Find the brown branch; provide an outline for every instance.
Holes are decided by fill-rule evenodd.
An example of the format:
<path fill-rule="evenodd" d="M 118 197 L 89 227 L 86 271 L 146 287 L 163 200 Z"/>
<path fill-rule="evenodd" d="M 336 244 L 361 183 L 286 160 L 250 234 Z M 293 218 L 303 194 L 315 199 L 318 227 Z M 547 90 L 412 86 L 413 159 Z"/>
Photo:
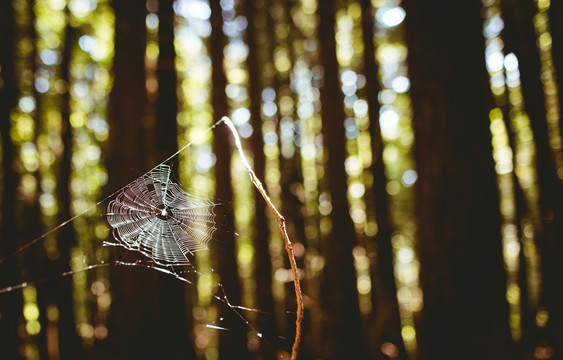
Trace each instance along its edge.
<path fill-rule="evenodd" d="M 269 196 L 247 160 L 244 154 L 238 132 L 231 120 L 227 117 L 223 117 L 220 122 L 225 123 L 231 131 L 234 137 L 236 146 L 239 152 L 243 164 L 246 168 L 252 182 L 258 190 L 277 219 L 280 231 L 283 237 L 285 243 L 285 247 L 291 266 L 296 296 L 297 304 L 296 333 L 292 349 L 291 360 L 297 359 L 298 350 L 301 337 L 302 327 L 302 322 L 304 310 L 302 293 L 297 266 L 291 242 L 287 233 L 286 228 L 285 219 L 272 202 Z"/>

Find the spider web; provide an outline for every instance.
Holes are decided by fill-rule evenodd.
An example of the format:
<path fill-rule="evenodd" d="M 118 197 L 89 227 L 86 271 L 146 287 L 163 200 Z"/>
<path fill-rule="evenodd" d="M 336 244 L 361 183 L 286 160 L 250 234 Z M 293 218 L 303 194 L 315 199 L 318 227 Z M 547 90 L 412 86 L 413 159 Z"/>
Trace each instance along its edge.
<path fill-rule="evenodd" d="M 82 257 L 82 264 L 69 264 L 69 268 L 63 271 L 59 268 L 41 270 L 39 274 L 23 272 L 19 282 L 9 286 L 3 278 L 0 288 L 0 295 L 41 283 L 48 285 L 53 280 L 100 268 L 123 267 L 141 267 L 159 271 L 193 286 L 203 276 L 209 276 L 210 272 L 202 273 L 195 263 L 196 252 L 210 251 L 209 256 L 221 249 L 218 233 L 227 232 L 238 235 L 227 219 L 226 214 L 233 211 L 230 204 L 196 192 L 192 189 L 185 190 L 177 179 L 175 164 L 180 154 L 220 124 L 220 120 L 169 158 L 151 170 L 92 206 L 22 246 L 11 255 L 0 259 L 0 273 L 7 262 L 23 268 L 36 260 L 38 250 L 36 245 L 43 243 L 48 239 L 56 239 L 63 228 L 78 227 L 77 222 L 87 223 L 96 217 L 105 224 L 106 235 L 101 238 L 92 235 L 89 244 Z M 277 348 L 291 348 L 291 340 L 279 335 L 265 337 L 249 319 L 247 313 L 264 314 L 273 318 L 274 314 L 236 304 L 231 303 L 222 283 L 217 283 L 212 298 L 228 308 L 260 338 L 269 342 Z M 205 324 L 207 328 L 223 331 L 230 330 L 222 326 L 220 318 L 218 323 Z M 286 310 L 286 315 L 294 318 L 295 312 Z M 74 247 L 79 248 L 79 244 L 75 242 Z"/>
<path fill-rule="evenodd" d="M 122 189 L 114 200 L 110 202 L 107 208 L 107 221 L 113 229 L 113 236 L 116 242 L 106 241 L 104 245 L 122 246 L 127 249 L 140 252 L 157 263 L 166 266 L 191 264 L 188 255 L 194 256 L 194 252 L 207 249 L 207 245 L 216 230 L 214 209 L 217 205 L 210 200 L 192 195 L 182 190 L 179 185 L 170 180 L 171 167 L 167 165 L 161 164 Z"/>

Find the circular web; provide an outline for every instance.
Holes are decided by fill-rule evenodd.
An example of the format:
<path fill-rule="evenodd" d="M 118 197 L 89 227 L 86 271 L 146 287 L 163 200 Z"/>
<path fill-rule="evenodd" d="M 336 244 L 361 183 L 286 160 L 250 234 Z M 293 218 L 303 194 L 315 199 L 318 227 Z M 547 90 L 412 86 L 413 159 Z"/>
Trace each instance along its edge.
<path fill-rule="evenodd" d="M 216 205 L 211 200 L 194 196 L 182 190 L 179 185 L 170 180 L 171 171 L 170 166 L 162 164 L 134 181 L 122 189 L 113 201 L 108 204 L 107 213 L 107 221 L 113 229 L 113 236 L 116 242 L 104 242 L 105 245 L 121 246 L 130 250 L 138 251 L 158 263 L 167 266 L 189 264 L 188 254 L 193 255 L 194 252 L 207 249 L 207 244 L 215 231 L 215 215 L 213 210 Z"/>

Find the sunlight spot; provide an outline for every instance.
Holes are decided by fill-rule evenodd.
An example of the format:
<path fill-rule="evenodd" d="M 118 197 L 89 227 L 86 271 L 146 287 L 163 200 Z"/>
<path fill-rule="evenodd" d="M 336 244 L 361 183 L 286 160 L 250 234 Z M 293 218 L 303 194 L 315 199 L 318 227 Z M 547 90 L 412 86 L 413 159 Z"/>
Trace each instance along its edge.
<path fill-rule="evenodd" d="M 520 252 L 520 244 L 516 241 L 512 241 L 506 245 L 505 250 L 506 256 L 509 258 L 517 258 Z"/>
<path fill-rule="evenodd" d="M 39 198 L 39 200 L 40 204 L 43 209 L 48 209 L 53 207 L 56 205 L 56 201 L 54 196 L 50 193 L 43 193 Z"/>
<path fill-rule="evenodd" d="M 394 107 L 387 105 L 383 105 L 380 110 L 380 116 L 379 123 L 380 121 L 382 135 L 389 139 L 393 140 L 398 138 L 400 134 L 399 123 L 399 115 L 397 111 Z"/>
<path fill-rule="evenodd" d="M 70 0 L 68 7 L 72 14 L 78 18 L 82 18 L 86 16 L 90 12 L 96 9 L 97 4 L 96 0 Z"/>
<path fill-rule="evenodd" d="M 411 187 L 416 181 L 418 176 L 417 175 L 416 171 L 412 170 L 406 170 L 403 174 L 401 178 L 401 180 L 402 184 L 406 187 Z"/>
<path fill-rule="evenodd" d="M 179 0 L 175 2 L 174 7 L 176 13 L 184 17 L 189 18 L 193 18 L 201 20 L 208 20 L 211 14 L 211 10 L 208 4 L 202 1 Z"/>
<path fill-rule="evenodd" d="M 277 107 L 275 103 L 271 101 L 266 101 L 262 106 L 262 111 L 264 114 L 265 115 L 271 117 L 275 115 L 277 111 Z"/>
<path fill-rule="evenodd" d="M 394 102 L 397 96 L 396 92 L 390 89 L 385 89 L 381 91 L 380 91 L 378 95 L 378 99 L 381 104 L 390 104 Z"/>
<path fill-rule="evenodd" d="M 235 110 L 234 110 L 232 114 L 232 119 L 234 123 L 238 126 L 248 122 L 251 116 L 250 111 L 246 108 L 239 108 Z"/>
<path fill-rule="evenodd" d="M 407 325 L 402 328 L 401 334 L 404 340 L 408 342 L 415 340 L 416 333 L 414 327 L 410 325 Z"/>
<path fill-rule="evenodd" d="M 358 277 L 357 284 L 357 288 L 359 293 L 362 294 L 368 294 L 371 290 L 371 281 L 368 275 L 362 275 Z"/>
<path fill-rule="evenodd" d="M 229 61 L 244 62 L 248 55 L 248 47 L 243 41 L 239 40 L 234 40 L 226 46 L 224 52 Z"/>
<path fill-rule="evenodd" d="M 267 145 L 276 145 L 278 140 L 278 137 L 276 133 L 272 131 L 271 131 L 264 134 L 264 143 Z"/>
<path fill-rule="evenodd" d="M 33 112 L 31 111 L 35 110 L 36 104 L 34 98 L 30 96 L 25 96 L 20 98 L 19 102 L 19 106 L 22 111 L 26 113 Z"/>
<path fill-rule="evenodd" d="M 40 52 L 40 57 L 42 61 L 45 65 L 54 65 L 58 60 L 58 55 L 55 51 L 48 49 L 47 49 Z"/>
<path fill-rule="evenodd" d="M 225 90 L 226 94 L 229 98 L 234 99 L 238 97 L 242 91 L 243 90 L 239 85 L 233 84 L 232 83 L 227 85 Z M 234 114 L 233 112 L 233 116 L 234 118 Z"/>
<path fill-rule="evenodd" d="M 515 54 L 514 53 L 510 53 L 505 56 L 504 61 L 504 67 L 505 67 L 507 71 L 514 71 L 518 70 L 519 63 L 517 58 Z"/>
<path fill-rule="evenodd" d="M 252 135 L 253 131 L 253 127 L 248 123 L 244 123 L 239 126 L 238 129 L 240 136 L 244 138 L 248 138 Z"/>
<path fill-rule="evenodd" d="M 23 313 L 26 320 L 37 320 L 39 317 L 39 310 L 36 304 L 34 303 L 26 303 L 24 306 Z"/>
<path fill-rule="evenodd" d="M 153 30 L 157 29 L 159 25 L 159 19 L 156 13 L 149 13 L 146 18 L 146 25 L 148 29 Z"/>
<path fill-rule="evenodd" d="M 395 78 L 392 81 L 391 85 L 394 91 L 398 93 L 404 93 L 409 90 L 410 86 L 410 81 L 407 77 L 403 76 L 399 76 Z"/>
<path fill-rule="evenodd" d="M 407 264 L 411 262 L 414 258 L 414 253 L 412 249 L 408 247 L 403 247 L 398 251 L 397 256 L 398 260 L 402 263 Z"/>
<path fill-rule="evenodd" d="M 51 0 L 50 3 L 50 5 L 53 10 L 60 11 L 64 10 L 65 4 L 65 0 Z"/>
<path fill-rule="evenodd" d="M 365 193 L 365 187 L 362 183 L 358 182 L 354 182 L 349 188 L 350 196 L 353 198 L 361 198 Z"/>
<path fill-rule="evenodd" d="M 393 27 L 399 25 L 404 19 L 406 14 L 404 10 L 400 6 L 389 7 L 385 7 L 385 6 L 378 9 L 376 16 L 377 20 L 385 27 Z"/>
<path fill-rule="evenodd" d="M 484 35 L 488 38 L 492 38 L 498 36 L 503 29 L 504 27 L 504 23 L 501 17 L 499 16 L 495 16 L 486 21 L 484 28 Z"/>
<path fill-rule="evenodd" d="M 347 173 L 351 176 L 358 175 L 360 174 L 362 169 L 361 164 L 361 163 L 358 157 L 354 156 L 349 156 L 345 161 L 345 168 Z"/>
<path fill-rule="evenodd" d="M 362 117 L 366 115 L 368 110 L 368 105 L 366 101 L 364 100 L 356 100 L 354 103 L 353 107 L 355 115 L 358 117 Z"/>
<path fill-rule="evenodd" d="M 39 322 L 40 321 L 34 320 L 30 320 L 32 321 L 28 321 L 26 325 L 26 331 L 31 335 L 35 335 L 39 334 L 40 330 L 41 330 L 41 326 Z"/>
<path fill-rule="evenodd" d="M 492 51 L 490 52 L 486 52 L 486 64 L 488 69 L 493 72 L 500 71 L 502 68 L 504 63 L 504 59 L 501 51 Z"/>
<path fill-rule="evenodd" d="M 276 99 L 276 93 L 274 89 L 272 88 L 265 88 L 262 92 L 262 99 L 267 102 L 269 101 L 272 102 Z"/>
<path fill-rule="evenodd" d="M 343 85 L 355 85 L 357 80 L 357 76 L 355 72 L 351 70 L 347 70 L 341 73 L 341 81 Z"/>
<path fill-rule="evenodd" d="M 36 90 L 40 93 L 45 93 L 49 90 L 50 86 L 49 80 L 47 78 L 43 77 L 37 77 L 34 83 Z"/>

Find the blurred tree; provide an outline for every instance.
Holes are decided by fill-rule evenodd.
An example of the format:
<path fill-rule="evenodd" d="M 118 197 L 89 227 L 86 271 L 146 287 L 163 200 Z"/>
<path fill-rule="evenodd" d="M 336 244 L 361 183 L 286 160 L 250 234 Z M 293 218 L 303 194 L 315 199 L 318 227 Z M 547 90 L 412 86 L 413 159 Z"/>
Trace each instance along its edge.
<path fill-rule="evenodd" d="M 282 190 L 281 198 L 283 211 L 287 224 L 290 237 L 294 243 L 299 242 L 306 245 L 304 214 L 305 209 L 299 195 L 302 191 L 303 177 L 300 147 L 296 145 L 296 140 L 298 136 L 295 128 L 296 124 L 294 121 L 292 124 L 294 134 L 294 138 L 291 144 L 293 151 L 293 156 L 285 156 L 281 150 L 279 158 L 281 175 L 280 182 Z M 293 67 L 299 55 L 295 49 L 303 40 L 291 19 L 291 10 L 295 4 L 295 0 L 285 0 L 278 3 L 283 9 L 283 19 L 287 22 L 288 34 L 285 40 L 285 45 L 288 49 L 288 53 Z M 276 89 L 288 89 L 291 85 L 291 80 L 290 76 L 284 76 L 276 82 Z M 295 108 L 298 102 L 298 97 L 295 91 L 288 93 Z M 268 34 L 275 31 L 275 25 L 271 20 L 268 26 Z M 270 61 L 274 56 L 275 49 L 272 45 L 271 50 L 272 55 Z M 282 129 L 279 125 L 279 138 L 282 139 Z M 304 259 L 297 258 L 298 263 Z M 266 40 L 271 44 L 270 40 Z"/>
<path fill-rule="evenodd" d="M 560 109 L 559 126 L 560 133 L 563 137 L 563 120 L 561 116 L 561 112 L 563 109 L 563 20 L 563 2 L 559 1 L 551 1 L 550 3 L 549 16 L 551 29 L 553 62 L 556 70 L 559 100 Z"/>
<path fill-rule="evenodd" d="M 33 136 L 32 143 L 39 158 L 40 149 L 39 141 L 45 130 L 43 115 L 44 105 L 43 98 L 34 83 L 41 71 L 42 62 L 39 51 L 39 36 L 37 26 L 37 16 L 35 10 L 37 5 L 35 0 L 28 0 L 26 9 L 29 22 L 24 30 L 31 45 L 31 51 L 29 56 L 30 64 L 30 81 L 26 92 L 34 99 L 34 110 L 30 112 L 33 122 Z M 23 196 L 22 217 L 26 221 L 21 223 L 22 239 L 24 244 L 28 243 L 39 237 L 44 231 L 44 225 L 39 201 L 41 193 L 41 183 L 42 175 L 49 168 L 38 158 L 38 166 L 34 169 L 30 168 L 26 169 L 27 175 L 33 176 L 35 184 L 27 196 Z M 30 251 L 32 256 L 24 261 L 23 277 L 36 278 L 40 276 L 50 264 L 46 261 L 44 248 L 34 246 Z M 40 356 L 46 356 L 46 330 L 44 326 L 37 334 L 31 334 L 28 340 L 36 346 Z M 40 287 L 36 289 L 36 297 L 33 301 L 39 309 L 40 320 L 45 323 L 46 303 L 46 293 L 44 288 Z"/>
<path fill-rule="evenodd" d="M 259 33 L 256 2 L 251 0 L 245 0 L 243 4 L 243 15 L 247 17 L 248 25 L 246 35 L 248 50 L 247 64 L 249 77 L 248 82 L 248 90 L 250 101 L 250 120 L 253 130 L 250 140 L 251 149 L 253 157 L 253 169 L 259 179 L 265 179 L 265 165 L 264 142 L 262 132 L 261 102 L 262 76 L 264 72 L 264 63 L 260 61 L 260 46 L 257 38 Z M 253 237 L 255 252 L 256 300 L 257 309 L 270 312 L 274 312 L 274 301 L 272 291 L 272 267 L 269 249 L 269 220 L 267 216 L 268 207 L 261 195 L 258 191 L 254 191 L 255 213 L 253 224 L 254 231 Z M 276 325 L 272 318 L 261 317 L 258 324 L 261 331 L 266 334 L 276 334 Z M 267 47 L 271 46 L 270 40 L 267 44 L 260 44 Z M 271 352 L 268 356 L 275 356 Z"/>
<path fill-rule="evenodd" d="M 326 259 L 323 289 L 323 328 L 324 336 L 322 354 L 327 359 L 340 359 L 344 358 L 363 359 L 366 355 L 359 310 L 355 271 L 352 250 L 356 243 L 356 236 L 354 226 L 350 216 L 347 195 L 347 178 L 344 166 L 346 155 L 345 139 L 343 126 L 344 118 L 343 98 L 340 90 L 338 62 L 336 56 L 335 29 L 335 1 L 331 0 L 319 4 L 318 11 L 320 22 L 318 30 L 321 50 L 320 55 L 324 71 L 324 83 L 320 90 L 320 96 L 322 104 L 322 122 L 323 143 L 327 153 L 326 172 L 323 181 L 327 184 L 332 201 L 332 211 L 330 215 L 332 229 L 323 249 Z"/>
<path fill-rule="evenodd" d="M 158 34 L 159 51 L 158 56 L 156 74 L 158 81 L 157 118 L 155 136 L 158 162 L 165 160 L 178 151 L 178 142 L 177 115 L 178 111 L 177 82 L 177 77 L 175 65 L 176 58 L 174 29 L 175 23 L 174 17 L 173 0 L 159 0 L 157 15 L 159 19 Z M 193 318 L 192 307 L 193 303 L 194 287 L 188 286 L 172 277 L 164 277 L 161 282 L 161 289 L 159 297 L 162 304 L 163 326 L 169 331 L 163 342 L 163 352 L 161 356 L 168 358 L 196 359 L 192 340 Z M 173 164 L 178 167 L 178 160 Z"/>
<path fill-rule="evenodd" d="M 541 61 L 538 54 L 537 39 L 533 24 L 536 8 L 533 0 L 501 0 L 502 10 L 505 26 L 503 34 L 507 52 L 513 52 L 519 60 L 524 106 L 530 118 L 530 125 L 534 138 L 536 153 L 537 180 L 539 188 L 539 209 L 542 223 L 538 227 L 536 237 L 541 258 L 545 303 L 549 312 L 549 317 L 547 328 L 550 338 L 550 342 L 554 345 L 557 354 L 563 354 L 563 310 L 560 306 L 563 302 L 563 288 L 560 284 L 559 274 L 563 271 L 563 267 L 559 258 L 563 255 L 563 233 L 558 233 L 557 223 L 563 220 L 563 187 L 557 177 L 556 169 L 550 145 L 548 125 L 546 113 L 544 88 L 540 77 L 541 71 Z"/>
<path fill-rule="evenodd" d="M 111 155 L 107 159 L 109 192 L 112 192 L 127 184 L 148 170 L 145 131 L 145 122 L 148 118 L 145 62 L 146 42 L 146 28 L 145 21 L 146 13 L 145 2 L 132 0 L 117 0 L 112 3 L 115 15 L 114 59 L 113 66 L 114 82 L 110 93 L 108 114 L 110 129 L 109 146 Z M 170 335 L 170 329 L 165 329 L 162 325 L 162 305 L 157 295 L 162 275 L 152 271 L 145 271 L 126 267 L 113 269 L 110 275 L 112 298 L 111 311 L 108 321 L 110 351 L 114 357 L 131 358 L 159 357 L 162 353 L 161 343 Z"/>
<path fill-rule="evenodd" d="M 373 186 L 369 189 L 373 192 L 372 199 L 365 201 L 370 205 L 375 207 L 376 220 L 378 229 L 375 240 L 377 254 L 371 267 L 371 278 L 374 285 L 372 291 L 374 331 L 372 344 L 379 357 L 383 356 L 380 350 L 382 345 L 386 342 L 390 342 L 398 346 L 401 359 L 406 357 L 401 331 L 401 326 L 393 262 L 393 250 L 391 240 L 393 230 L 386 184 L 385 165 L 383 159 L 383 150 L 384 146 L 379 123 L 379 114 L 380 108 L 378 95 L 381 90 L 378 75 L 378 66 L 375 60 L 375 47 L 373 39 L 374 25 L 373 7 L 370 0 L 361 0 L 362 16 L 362 31 L 364 47 L 364 71 L 366 78 L 366 96 L 368 104 L 369 129 L 371 137 L 371 148 L 372 160 L 370 171 L 373 177 Z"/>
<path fill-rule="evenodd" d="M 415 137 L 415 152 L 419 177 L 417 185 L 418 247 L 421 266 L 420 277 L 424 293 L 424 303 L 418 333 L 420 359 L 482 359 L 513 358 L 505 293 L 506 288 L 501 241 L 498 196 L 492 153 L 488 114 L 492 101 L 483 55 L 485 43 L 482 36 L 481 1 L 474 1 L 451 7 L 448 1 L 434 0 L 423 3 L 412 0 L 405 0 L 407 39 Z M 444 7 L 450 9 L 447 17 L 443 15 Z"/>
<path fill-rule="evenodd" d="M 178 98 L 176 93 L 177 83 L 177 78 L 175 65 L 176 55 L 174 44 L 174 24 L 175 26 L 173 5 L 174 1 L 170 0 L 160 0 L 157 13 L 159 18 L 158 35 L 158 41 L 159 47 L 157 71 L 158 87 L 157 113 L 158 117 L 156 132 L 157 134 L 157 148 L 160 153 L 160 158 L 163 159 L 167 158 L 176 152 L 178 147 L 177 136 L 178 138 L 177 127 Z"/>
<path fill-rule="evenodd" d="M 210 19 L 212 30 L 209 40 L 209 54 L 213 65 L 212 74 L 212 84 L 211 103 L 215 120 L 228 114 L 228 105 L 225 92 L 226 84 L 226 79 L 223 67 L 225 40 L 223 32 L 223 24 L 222 9 L 219 1 L 210 1 L 211 15 Z M 231 232 L 217 232 L 217 240 L 221 245 L 221 250 L 217 256 L 215 264 L 225 291 L 231 304 L 241 304 L 241 295 L 236 257 L 235 235 Z M 213 144 L 213 149 L 216 156 L 215 173 L 216 182 L 215 197 L 222 202 L 233 203 L 231 168 L 231 134 L 226 126 L 220 126 L 214 131 Z M 246 326 L 231 310 L 223 306 L 220 310 L 223 319 L 222 326 L 231 330 L 227 332 L 223 331 L 219 332 L 219 359 L 230 359 L 235 356 L 240 359 L 249 359 L 246 336 L 247 331 Z M 229 211 L 225 216 L 228 223 L 232 224 L 234 220 L 233 213 Z"/>
<path fill-rule="evenodd" d="M 1 259 L 8 256 L 16 250 L 18 235 L 16 224 L 16 199 L 19 180 L 18 170 L 16 168 L 16 150 L 11 137 L 11 120 L 10 111 L 17 105 L 18 89 L 17 79 L 14 71 L 15 35 L 14 9 L 11 1 L 1 1 L 0 6 L 0 48 L 4 49 L 0 53 L 0 131 L 2 150 L 2 189 L 0 255 Z M 17 335 L 18 319 L 21 313 L 22 306 L 21 293 L 13 292 L 0 297 L 0 343 L 2 347 L 2 356 L 11 359 L 17 358 L 18 350 L 21 340 Z M 0 286 L 10 285 L 4 281 L 16 281 L 20 278 L 17 265 L 12 258 L 4 269 Z"/>
<path fill-rule="evenodd" d="M 72 172 L 71 164 L 73 151 L 72 147 L 73 141 L 72 127 L 70 122 L 71 108 L 70 90 L 71 78 L 71 62 L 74 48 L 77 41 L 77 30 L 70 24 L 70 14 L 67 7 L 65 11 L 66 21 L 64 36 L 64 47 L 60 67 L 60 79 L 65 83 L 65 90 L 60 99 L 59 108 L 61 116 L 61 126 L 60 133 L 63 149 L 61 157 L 58 162 L 58 178 L 57 194 L 59 210 L 57 216 L 57 223 L 62 223 L 72 217 L 71 204 L 72 200 L 69 186 Z M 58 288 L 49 289 L 49 300 L 54 300 L 59 312 L 58 330 L 59 354 L 63 359 L 75 356 L 80 344 L 80 340 L 76 332 L 73 301 L 73 288 L 71 278 L 62 282 Z M 74 226 L 64 226 L 58 233 L 58 243 L 59 257 L 53 266 L 57 268 L 56 273 L 61 273 L 67 270 L 70 262 L 71 245 L 76 243 Z"/>

